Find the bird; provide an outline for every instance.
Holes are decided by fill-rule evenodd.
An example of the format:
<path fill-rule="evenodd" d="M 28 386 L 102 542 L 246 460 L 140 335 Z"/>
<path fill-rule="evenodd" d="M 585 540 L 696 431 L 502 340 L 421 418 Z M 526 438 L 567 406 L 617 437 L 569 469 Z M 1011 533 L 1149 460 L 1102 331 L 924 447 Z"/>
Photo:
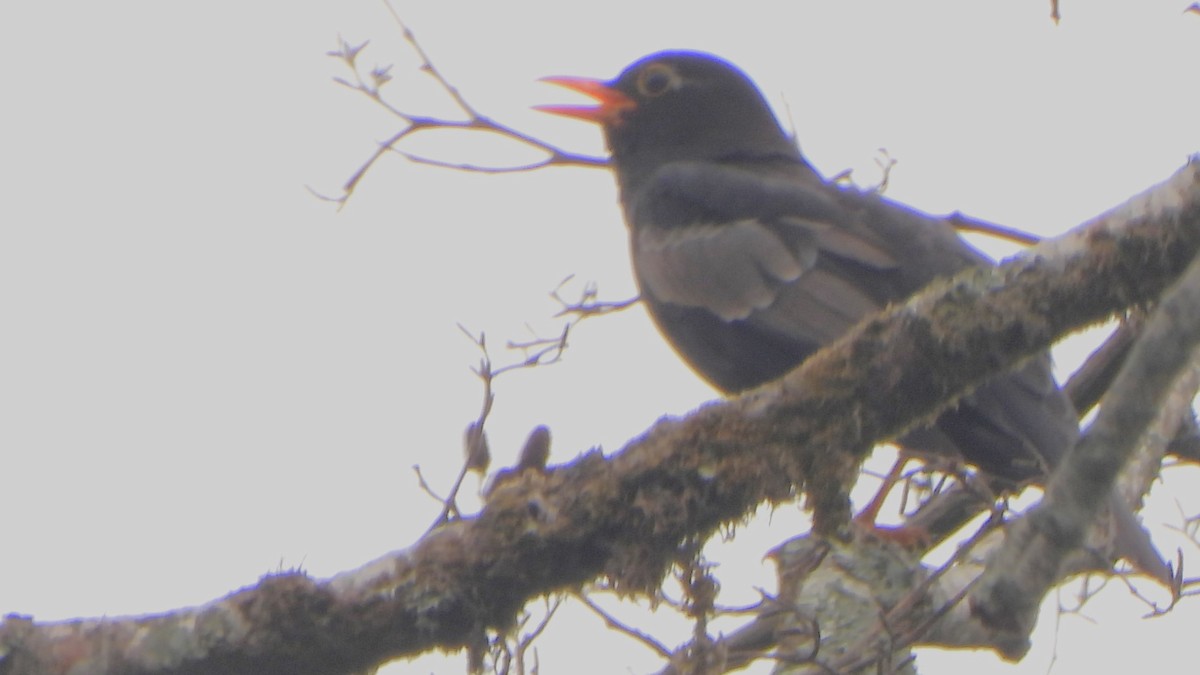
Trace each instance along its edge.
<path fill-rule="evenodd" d="M 659 331 L 699 376 L 726 394 L 738 394 L 781 377 L 865 318 L 911 296 L 935 279 L 993 262 L 961 239 L 951 225 L 876 194 L 830 183 L 812 166 L 779 123 L 757 85 L 737 67 L 715 55 L 691 51 L 663 51 L 639 59 L 610 81 L 568 76 L 542 79 L 595 99 L 595 105 L 541 105 L 541 111 L 599 124 L 604 134 L 629 235 L 634 273 L 643 301 Z M 1078 414 L 1053 377 L 1049 353 L 1042 353 L 1010 372 L 985 382 L 926 427 L 907 432 L 895 444 L 922 453 L 962 458 L 1008 490 L 1044 481 L 1079 436 Z M 1130 553 L 1118 540 L 1118 550 L 1136 566 L 1161 579 L 1170 572 L 1127 506 L 1113 495 L 1112 505 L 1118 529 L 1135 527 L 1139 550 Z"/>

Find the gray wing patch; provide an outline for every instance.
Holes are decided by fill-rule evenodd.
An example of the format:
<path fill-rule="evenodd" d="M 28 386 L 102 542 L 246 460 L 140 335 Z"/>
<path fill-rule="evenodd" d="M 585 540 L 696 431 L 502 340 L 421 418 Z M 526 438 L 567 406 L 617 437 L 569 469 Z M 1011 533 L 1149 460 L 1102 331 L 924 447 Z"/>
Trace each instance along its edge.
<path fill-rule="evenodd" d="M 816 264 L 818 252 L 815 246 L 788 245 L 758 220 L 749 219 L 731 223 L 710 226 L 698 225 L 672 229 L 642 228 L 636 233 L 635 244 L 639 275 L 648 292 L 660 301 L 688 307 L 704 308 L 726 321 L 745 319 L 755 311 L 767 308 L 774 303 L 782 286 L 797 280 Z"/>
<path fill-rule="evenodd" d="M 783 289 L 770 311 L 757 313 L 750 320 L 755 324 L 777 333 L 807 340 L 816 344 L 827 344 L 839 338 L 863 318 L 882 310 L 882 305 L 853 284 L 838 276 L 822 269 L 814 269 L 805 273 L 801 279 Z"/>
<path fill-rule="evenodd" d="M 890 270 L 899 268 L 899 263 L 890 252 L 863 233 L 852 231 L 842 226 L 791 216 L 783 216 L 776 221 L 782 228 L 804 231 L 820 250 L 859 264 L 879 270 Z"/>
<path fill-rule="evenodd" d="M 899 262 L 872 239 L 836 225 L 785 215 L 766 224 L 753 218 L 722 225 L 693 225 L 675 228 L 641 228 L 634 234 L 639 277 L 647 292 L 661 302 L 705 309 L 725 321 L 746 320 L 777 333 L 825 344 L 834 340 L 864 317 L 882 309 L 882 304 L 849 280 L 817 266 L 820 255 L 828 255 L 876 270 L 898 269 Z"/>

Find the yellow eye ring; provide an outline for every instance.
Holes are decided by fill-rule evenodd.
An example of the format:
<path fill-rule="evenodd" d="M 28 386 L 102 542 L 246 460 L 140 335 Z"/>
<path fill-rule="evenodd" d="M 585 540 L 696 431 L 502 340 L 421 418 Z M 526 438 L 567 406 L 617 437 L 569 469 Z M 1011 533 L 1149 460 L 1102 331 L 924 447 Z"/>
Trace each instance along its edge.
<path fill-rule="evenodd" d="M 648 98 L 654 98 L 678 87 L 681 81 L 679 74 L 671 67 L 661 63 L 651 63 L 645 67 L 636 79 L 636 86 L 639 94 Z"/>

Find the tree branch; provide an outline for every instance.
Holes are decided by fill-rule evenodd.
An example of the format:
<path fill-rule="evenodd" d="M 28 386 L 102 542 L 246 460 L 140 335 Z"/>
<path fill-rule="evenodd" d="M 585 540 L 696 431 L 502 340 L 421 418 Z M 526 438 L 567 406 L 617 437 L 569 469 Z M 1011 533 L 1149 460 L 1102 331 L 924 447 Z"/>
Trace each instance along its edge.
<path fill-rule="evenodd" d="M 1200 337 L 1200 259 L 1193 262 L 1182 279 L 1170 289 L 1151 316 L 1150 321 L 1107 394 L 1097 416 L 1049 484 L 1043 502 L 1016 525 L 972 598 L 973 612 L 997 630 L 997 644 L 1007 653 L 1022 655 L 1026 637 L 1033 627 L 1040 599 L 1057 579 L 1064 558 L 1078 546 L 1093 515 L 1101 509 L 1118 475 L 1153 422 L 1163 413 L 1164 402 L 1176 381 L 1191 362 Z"/>

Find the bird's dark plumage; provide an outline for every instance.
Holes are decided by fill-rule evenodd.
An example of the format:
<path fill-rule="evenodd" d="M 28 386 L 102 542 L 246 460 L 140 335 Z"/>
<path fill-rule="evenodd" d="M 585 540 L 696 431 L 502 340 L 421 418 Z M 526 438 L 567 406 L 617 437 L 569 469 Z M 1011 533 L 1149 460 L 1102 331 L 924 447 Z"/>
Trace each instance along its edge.
<path fill-rule="evenodd" d="M 661 331 L 696 372 L 724 392 L 738 392 L 778 378 L 865 317 L 917 291 L 935 278 L 989 261 L 966 245 L 945 222 L 925 217 L 874 195 L 836 187 L 823 181 L 780 127 L 756 86 L 736 68 L 713 56 L 689 52 L 664 52 L 639 60 L 609 84 L 560 77 L 550 81 L 608 96 L 599 108 L 553 108 L 549 110 L 603 123 L 630 233 L 634 267 L 643 299 Z M 986 384 L 931 426 L 901 440 L 914 449 L 960 455 L 995 476 L 1019 483 L 1044 475 L 1047 465 L 1054 465 L 1077 436 L 1076 414 L 1051 377 L 1048 357 L 1040 357 L 1017 372 Z"/>
<path fill-rule="evenodd" d="M 604 129 L 630 234 L 634 267 L 642 297 L 662 333 L 698 374 L 724 392 L 738 392 L 780 377 L 867 316 L 916 292 L 935 278 L 990 261 L 963 242 L 949 225 L 874 195 L 825 183 L 780 127 L 756 86 L 737 68 L 709 54 L 664 51 L 635 62 L 610 83 L 569 77 L 547 79 L 598 98 L 599 107 L 543 107 L 548 111 L 598 122 Z M 899 442 L 918 451 L 957 453 L 992 476 L 1017 484 L 1044 478 L 1079 435 L 1076 413 L 1051 376 L 1049 357 L 1042 354 L 1015 371 L 985 383 L 928 428 L 912 432 Z"/>

